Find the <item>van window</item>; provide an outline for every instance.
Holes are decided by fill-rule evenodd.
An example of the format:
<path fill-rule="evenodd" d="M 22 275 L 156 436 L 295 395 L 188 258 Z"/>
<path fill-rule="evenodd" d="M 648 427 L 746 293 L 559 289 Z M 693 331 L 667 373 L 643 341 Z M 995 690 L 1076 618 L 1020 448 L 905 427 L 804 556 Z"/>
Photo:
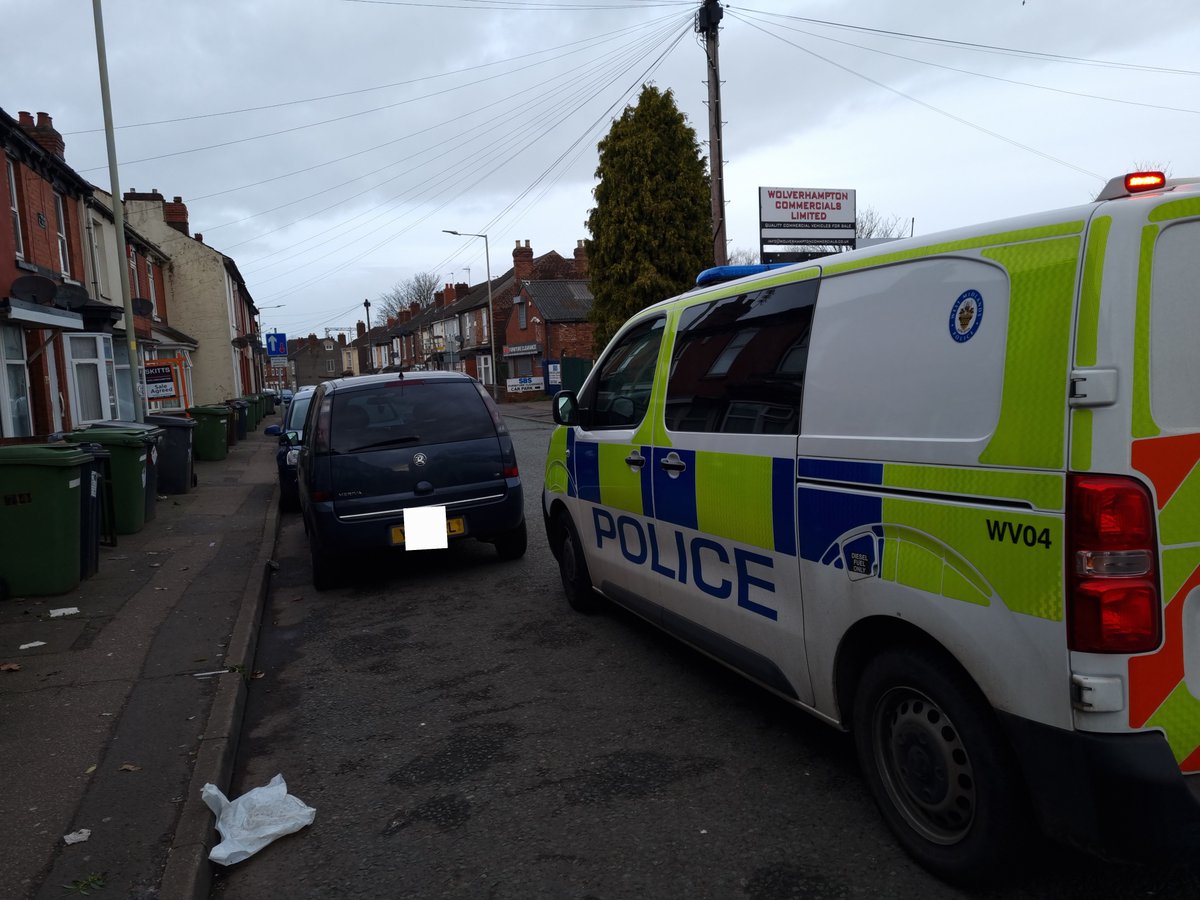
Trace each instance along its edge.
<path fill-rule="evenodd" d="M 1200 428 L 1200 354 L 1196 350 L 1196 337 L 1200 332 L 1200 301 L 1195 287 L 1200 281 L 1200 221 L 1188 221 L 1169 226 L 1158 236 L 1152 282 L 1150 341 L 1150 392 L 1153 417 L 1160 427 L 1175 430 L 1195 430 Z"/>
<path fill-rule="evenodd" d="M 422 445 L 494 437 L 496 432 L 490 413 L 471 381 L 405 383 L 398 381 L 369 390 L 337 392 L 333 394 L 331 433 L 331 451 L 337 453 L 349 453 L 367 449 L 410 444 Z"/>
<path fill-rule="evenodd" d="M 672 431 L 727 433 L 794 434 L 798 431 L 811 325 L 819 282 L 813 280 L 750 292 L 688 309 L 682 316 L 677 334 L 667 391 L 666 425 Z"/>
<path fill-rule="evenodd" d="M 650 401 L 656 364 L 665 324 L 665 317 L 657 317 L 637 325 L 624 334 L 599 363 L 598 371 L 580 399 L 584 427 L 589 429 L 626 428 L 638 425 L 645 416 Z"/>
<path fill-rule="evenodd" d="M 990 438 L 999 420 L 1002 398 L 1010 288 L 1006 272 L 998 266 L 978 260 L 942 257 L 854 272 L 823 279 L 820 305 L 815 316 L 802 433 L 805 437 L 892 439 L 904 442 L 888 448 L 892 459 L 906 458 L 921 443 L 959 441 L 977 457 L 978 449 L 967 444 Z M 953 334 L 952 313 L 978 296 L 982 313 L 969 335 Z M 879 451 L 865 446 L 861 450 L 868 455 Z M 847 446 L 844 452 L 853 455 L 858 452 Z"/>

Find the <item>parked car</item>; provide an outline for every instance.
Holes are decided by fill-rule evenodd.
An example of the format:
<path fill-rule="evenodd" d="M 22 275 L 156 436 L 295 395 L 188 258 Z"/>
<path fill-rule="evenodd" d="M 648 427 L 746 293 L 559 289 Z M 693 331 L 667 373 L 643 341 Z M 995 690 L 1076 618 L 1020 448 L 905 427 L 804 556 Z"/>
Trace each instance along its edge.
<path fill-rule="evenodd" d="M 512 560 L 525 554 L 526 536 L 522 488 L 514 446 L 499 411 L 480 382 L 460 372 L 393 373 L 343 378 L 322 383 L 313 395 L 297 469 L 300 504 L 311 553 L 314 585 L 321 590 L 334 584 L 343 558 L 358 551 L 409 548 L 405 528 L 413 532 L 413 544 L 427 539 L 432 518 L 448 541 L 470 538 L 494 544 L 500 557 Z"/>
<path fill-rule="evenodd" d="M 294 510 L 299 508 L 297 485 L 296 465 L 303 436 L 304 421 L 314 390 L 308 389 L 295 393 L 290 402 L 284 407 L 281 424 L 267 426 L 264 430 L 265 435 L 279 437 L 279 446 L 276 457 L 280 489 L 280 508 Z"/>
<path fill-rule="evenodd" d="M 280 392 L 280 402 L 285 405 L 290 403 L 294 396 L 293 390 L 289 388 L 283 388 Z"/>

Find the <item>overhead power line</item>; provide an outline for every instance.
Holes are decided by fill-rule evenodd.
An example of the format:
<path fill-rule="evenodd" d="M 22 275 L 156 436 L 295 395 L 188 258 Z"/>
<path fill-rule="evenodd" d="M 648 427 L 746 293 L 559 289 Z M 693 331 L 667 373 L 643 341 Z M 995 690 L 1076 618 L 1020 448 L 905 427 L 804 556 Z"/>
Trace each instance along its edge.
<path fill-rule="evenodd" d="M 753 28 L 830 65 L 951 120 L 1045 159 L 1101 181 L 1105 180 L 1103 176 L 978 124 L 920 99 L 914 96 L 855 70 L 768 30 L 752 19 L 731 12 L 730 15 Z"/>

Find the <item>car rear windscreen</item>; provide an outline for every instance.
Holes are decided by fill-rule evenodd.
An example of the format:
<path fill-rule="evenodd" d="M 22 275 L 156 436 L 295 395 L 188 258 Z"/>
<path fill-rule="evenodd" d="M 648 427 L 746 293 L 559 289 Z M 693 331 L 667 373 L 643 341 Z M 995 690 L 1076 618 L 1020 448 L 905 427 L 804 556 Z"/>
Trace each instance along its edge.
<path fill-rule="evenodd" d="M 332 397 L 331 448 L 334 453 L 347 453 L 373 449 L 463 441 L 496 436 L 495 428 L 490 414 L 472 381 L 402 381 L 398 380 L 364 390 L 338 392 Z"/>

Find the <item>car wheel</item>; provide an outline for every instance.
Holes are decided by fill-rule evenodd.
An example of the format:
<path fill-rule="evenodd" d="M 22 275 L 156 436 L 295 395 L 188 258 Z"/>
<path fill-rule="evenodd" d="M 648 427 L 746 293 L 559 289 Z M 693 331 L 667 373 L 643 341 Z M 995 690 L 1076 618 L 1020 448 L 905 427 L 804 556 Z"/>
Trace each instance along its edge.
<path fill-rule="evenodd" d="M 1034 829 L 1017 764 L 986 699 L 953 663 L 936 653 L 900 648 L 884 652 L 869 663 L 859 682 L 854 700 L 853 723 L 857 756 L 882 815 L 906 851 L 920 864 L 949 882 L 976 885 L 997 874 L 1020 852 L 1022 839 Z"/>
<path fill-rule="evenodd" d="M 583 554 L 579 537 L 569 514 L 562 509 L 555 514 L 554 521 L 560 547 L 558 557 L 560 576 L 568 604 L 577 612 L 588 614 L 598 611 L 602 605 L 602 598 L 594 591 Z"/>
<path fill-rule="evenodd" d="M 330 589 L 336 585 L 336 576 L 333 557 L 320 546 L 315 531 L 309 533 L 309 544 L 313 585 L 319 591 Z"/>
<path fill-rule="evenodd" d="M 516 560 L 525 554 L 527 546 L 527 534 L 525 522 L 523 520 L 518 527 L 499 536 L 494 542 L 498 555 L 505 560 Z"/>

